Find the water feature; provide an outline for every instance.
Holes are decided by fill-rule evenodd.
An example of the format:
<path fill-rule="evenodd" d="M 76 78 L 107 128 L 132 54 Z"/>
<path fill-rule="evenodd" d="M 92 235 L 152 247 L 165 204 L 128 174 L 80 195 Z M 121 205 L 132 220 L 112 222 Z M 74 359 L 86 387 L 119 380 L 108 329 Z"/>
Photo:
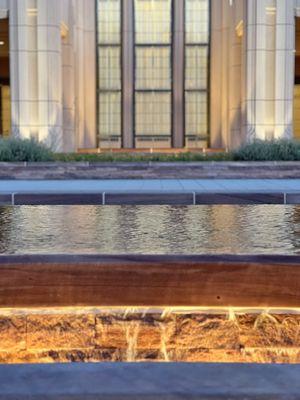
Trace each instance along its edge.
<path fill-rule="evenodd" d="M 0 253 L 15 254 L 59 253 L 86 254 L 90 253 L 111 254 L 251 254 L 300 254 L 300 206 L 275 206 L 210 206 L 188 207 L 154 206 L 118 206 L 114 207 L 88 206 L 42 206 L 0 207 Z"/>
<path fill-rule="evenodd" d="M 176 309 L 172 308 L 148 309 L 129 307 L 114 309 L 95 304 L 94 308 L 78 307 L 0 310 L 0 362 L 8 363 L 21 362 L 29 363 L 83 361 L 152 361 L 169 362 L 173 361 L 210 362 L 261 362 L 300 363 L 300 309 L 216 309 L 210 308 Z M 300 207 L 286 206 L 213 206 L 185 207 L 159 206 L 106 206 L 40 206 L 34 207 L 23 206 L 19 207 L 0 207 L 0 254 L 57 254 L 61 253 L 80 254 L 245 254 L 300 254 Z"/>

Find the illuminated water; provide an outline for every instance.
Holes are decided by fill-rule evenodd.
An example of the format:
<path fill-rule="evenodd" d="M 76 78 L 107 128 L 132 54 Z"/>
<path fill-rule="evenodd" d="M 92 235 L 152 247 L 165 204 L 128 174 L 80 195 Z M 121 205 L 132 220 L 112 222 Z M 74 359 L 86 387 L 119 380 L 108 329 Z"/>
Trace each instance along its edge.
<path fill-rule="evenodd" d="M 205 206 L 201 207 L 141 206 L 116 207 L 88 206 L 49 206 L 23 207 L 0 207 L 0 253 L 18 254 L 23 253 L 83 253 L 122 254 L 136 253 L 151 254 L 220 254 L 225 253 L 246 254 L 300 254 L 300 207 L 286 206 Z"/>

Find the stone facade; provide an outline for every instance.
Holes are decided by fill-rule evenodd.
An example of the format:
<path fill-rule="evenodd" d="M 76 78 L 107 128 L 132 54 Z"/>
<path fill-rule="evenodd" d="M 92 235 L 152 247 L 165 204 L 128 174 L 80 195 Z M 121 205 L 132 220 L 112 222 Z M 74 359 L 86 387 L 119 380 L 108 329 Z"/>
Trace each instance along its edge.
<path fill-rule="evenodd" d="M 209 362 L 300 363 L 300 314 L 294 311 L 281 311 L 270 314 L 263 311 L 202 311 L 150 310 L 66 309 L 17 310 L 2 311 L 0 317 L 0 363 L 34 363 L 118 361 Z"/>
<path fill-rule="evenodd" d="M 34 137 L 44 142 L 57 151 L 74 151 L 80 148 L 95 148 L 97 143 L 96 104 L 96 29 L 95 0 L 0 0 L 0 18 L 10 18 L 10 42 L 12 135 L 22 137 Z M 210 143 L 212 147 L 234 148 L 249 139 L 293 138 L 295 40 L 295 17 L 300 17 L 300 0 L 211 0 L 211 34 L 210 87 Z"/>
<path fill-rule="evenodd" d="M 44 142 L 57 151 L 71 151 L 81 147 L 96 147 L 96 124 L 95 120 L 96 110 L 96 66 L 95 21 L 94 0 L 16 0 L 0 0 L 0 15 L 5 18 L 9 15 L 10 35 L 10 45 L 12 125 L 12 132 L 14 136 L 25 138 L 32 137 Z"/>

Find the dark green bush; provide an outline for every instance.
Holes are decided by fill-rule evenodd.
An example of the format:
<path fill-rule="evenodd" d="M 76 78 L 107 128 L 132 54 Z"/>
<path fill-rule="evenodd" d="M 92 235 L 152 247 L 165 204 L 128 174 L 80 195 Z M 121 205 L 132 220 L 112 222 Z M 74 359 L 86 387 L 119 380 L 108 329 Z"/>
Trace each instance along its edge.
<path fill-rule="evenodd" d="M 47 148 L 43 145 L 39 143 L 34 140 L 27 139 L 23 140 L 14 138 L 10 138 L 6 139 L 0 139 L 0 162 L 40 162 L 53 161 L 54 159 L 53 153 Z"/>
<path fill-rule="evenodd" d="M 236 161 L 300 161 L 300 143 L 292 140 L 275 140 L 269 141 L 255 140 L 254 142 L 244 145 L 239 149 L 232 153 L 233 159 Z"/>
<path fill-rule="evenodd" d="M 154 154 L 146 153 L 111 153 L 89 154 L 82 154 L 72 153 L 68 154 L 63 153 L 59 154 L 55 154 L 55 158 L 57 161 L 68 162 L 78 161 L 95 162 L 196 162 L 219 161 L 228 161 L 232 160 L 232 156 L 227 153 L 216 153 L 212 154 L 196 153 L 177 153 L 172 154 L 152 153 Z"/>
<path fill-rule="evenodd" d="M 237 150 L 231 153 L 180 153 L 166 154 L 156 153 L 152 154 L 146 153 L 113 153 L 87 154 L 68 153 L 54 154 L 48 148 L 34 140 L 23 140 L 12 138 L 0 139 L 0 162 L 44 162 L 51 161 L 74 162 L 78 161 L 101 162 L 174 162 L 186 162 L 227 161 L 300 161 L 300 142 L 289 140 L 279 140 L 269 141 L 255 140 L 254 142 L 244 145 Z"/>

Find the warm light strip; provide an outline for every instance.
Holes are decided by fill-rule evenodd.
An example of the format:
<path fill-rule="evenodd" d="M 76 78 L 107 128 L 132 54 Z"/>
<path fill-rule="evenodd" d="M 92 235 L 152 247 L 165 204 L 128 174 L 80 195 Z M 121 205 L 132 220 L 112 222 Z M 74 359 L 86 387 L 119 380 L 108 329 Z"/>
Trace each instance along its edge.
<path fill-rule="evenodd" d="M 166 315 L 174 313 L 181 314 L 197 313 L 202 314 L 259 314 L 263 313 L 272 314 L 300 314 L 300 308 L 271 308 L 264 307 L 258 308 L 236 307 L 182 307 L 184 306 L 177 307 L 154 307 L 118 306 L 107 307 L 109 306 L 101 307 L 102 306 L 88 307 L 83 306 L 81 307 L 51 307 L 29 308 L 4 308 L 0 309 L 0 315 L 23 314 L 71 314 L 94 313 L 102 313 L 111 312 L 128 315 L 133 314 L 161 314 Z"/>

